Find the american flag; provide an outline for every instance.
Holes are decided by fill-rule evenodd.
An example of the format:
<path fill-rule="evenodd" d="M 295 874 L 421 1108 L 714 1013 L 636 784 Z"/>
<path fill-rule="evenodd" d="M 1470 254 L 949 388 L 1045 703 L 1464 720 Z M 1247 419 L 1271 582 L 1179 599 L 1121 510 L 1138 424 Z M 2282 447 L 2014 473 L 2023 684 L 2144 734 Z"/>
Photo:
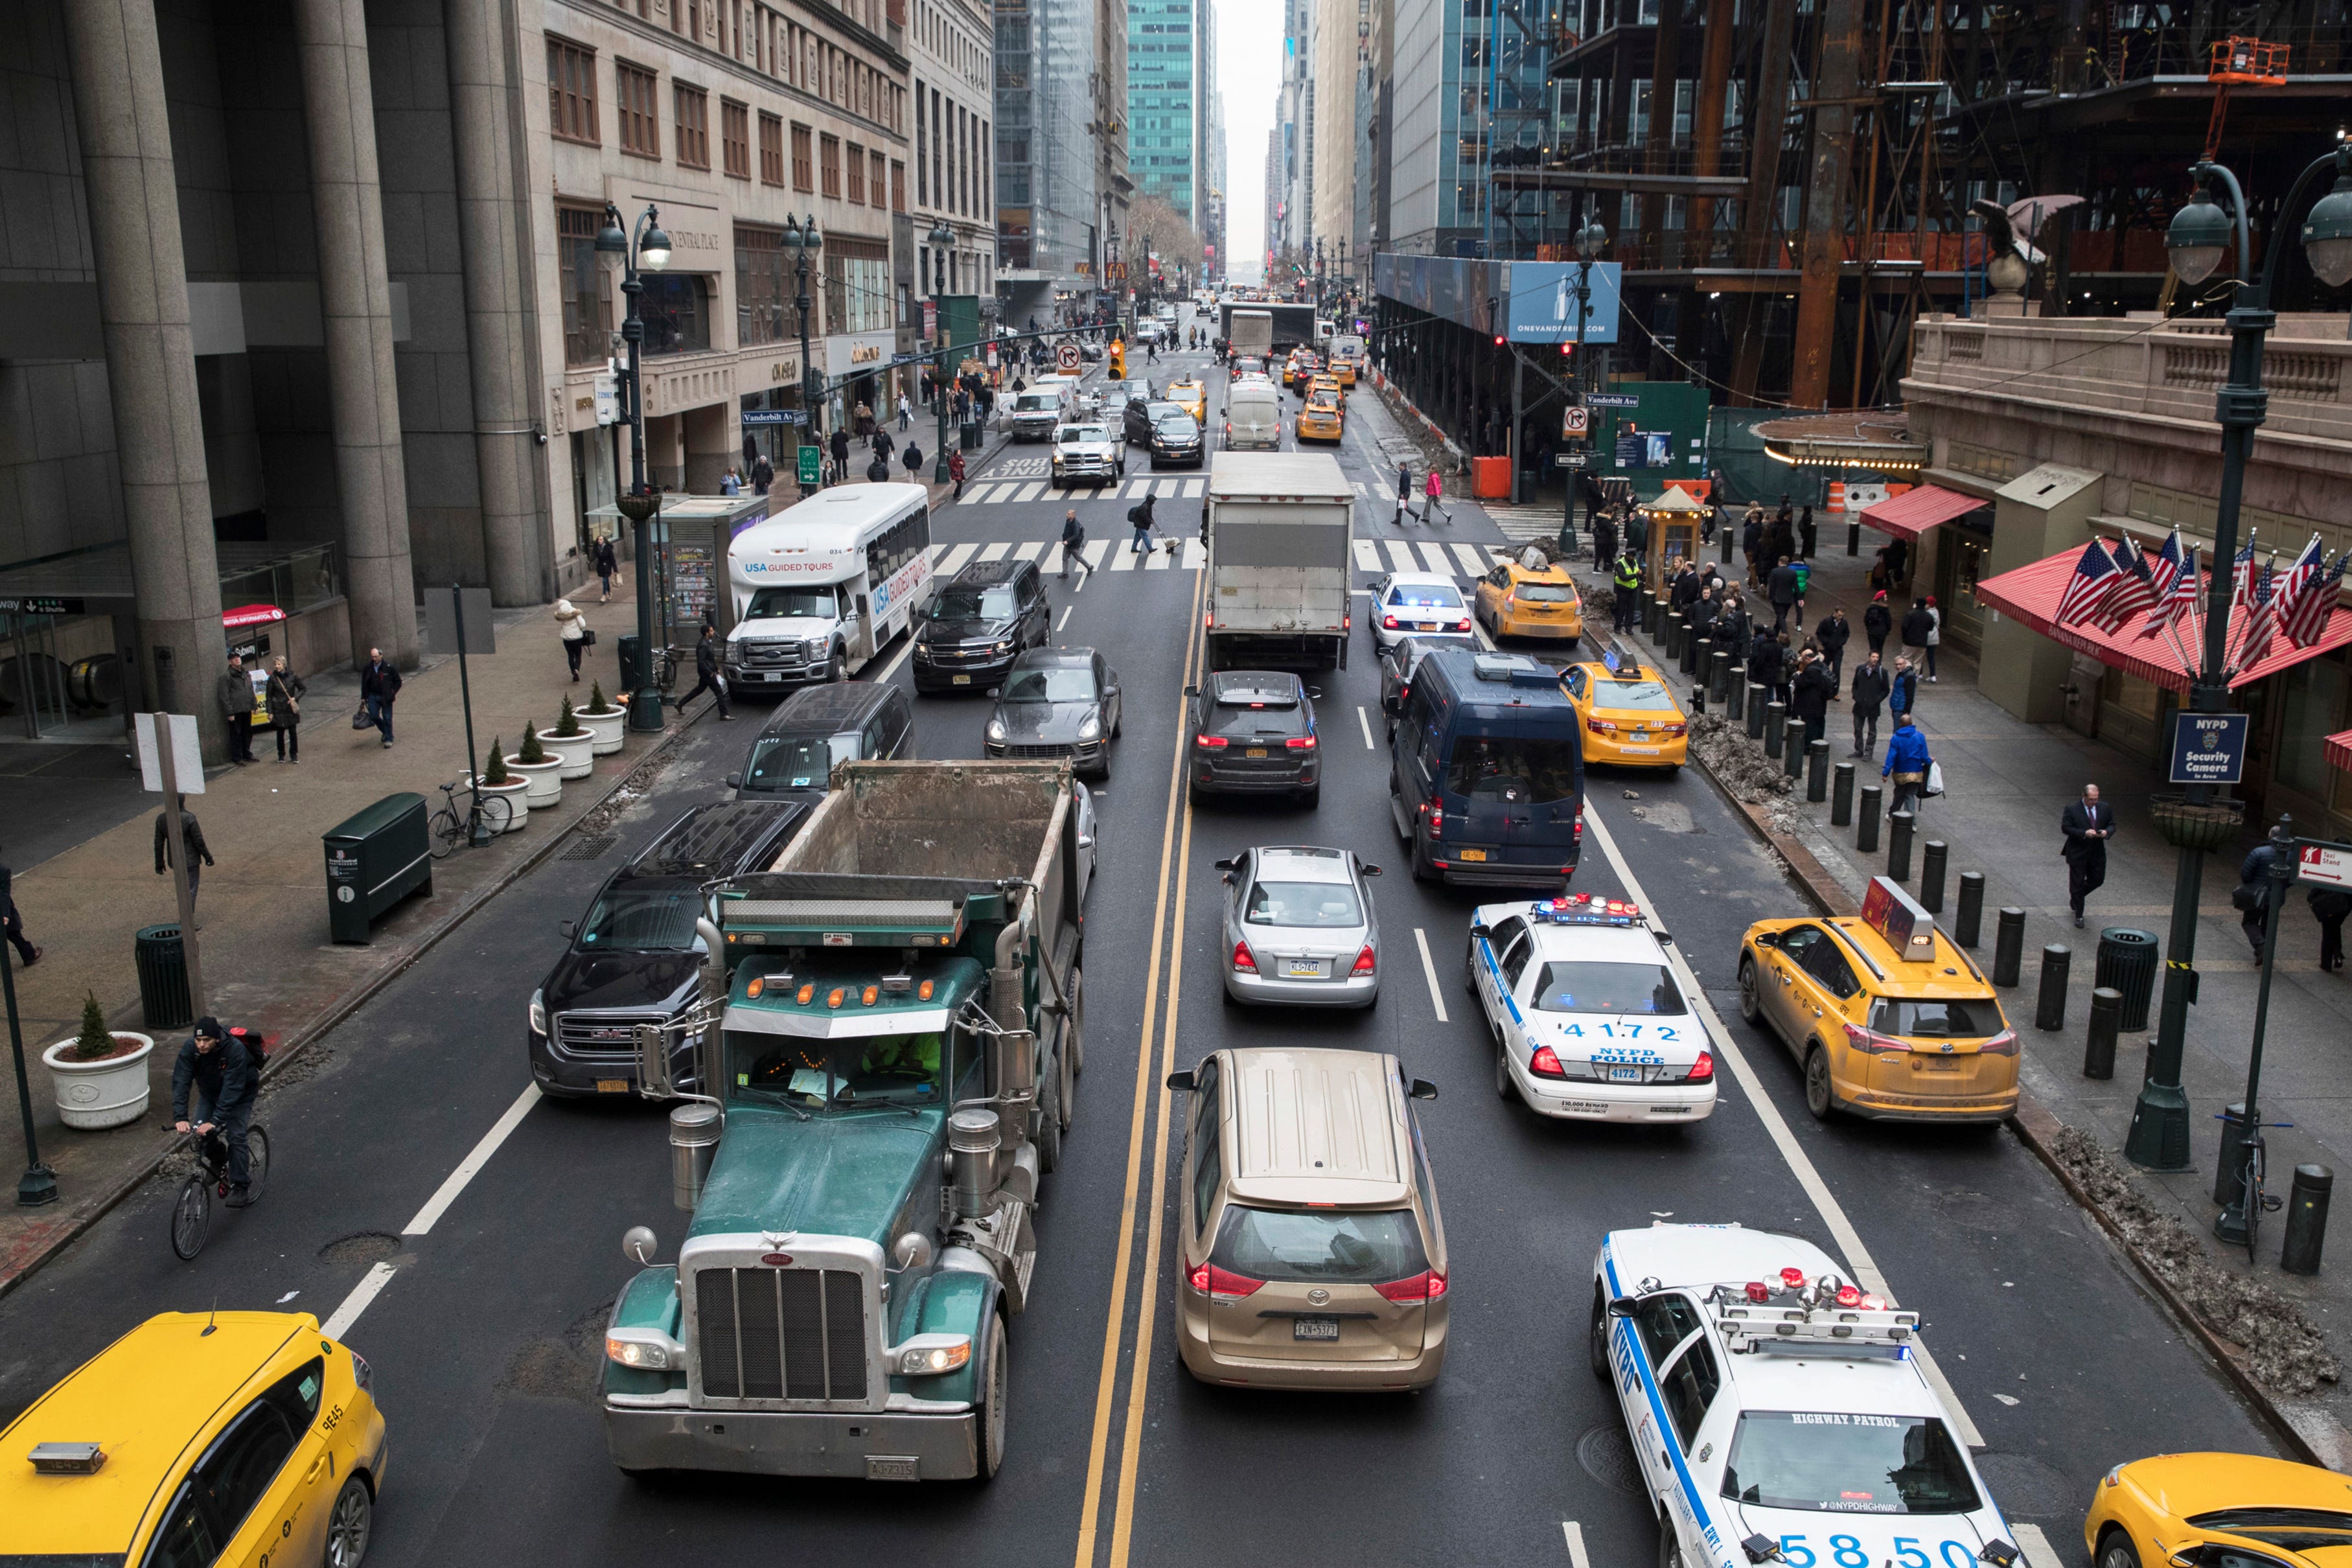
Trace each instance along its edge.
<path fill-rule="evenodd" d="M 2273 563 L 2266 561 L 2247 600 L 2249 607 L 2237 658 L 2237 669 L 2242 671 L 2252 668 L 2267 657 L 2278 625 Z"/>
<path fill-rule="evenodd" d="M 2194 605 L 2200 587 L 2200 574 L 2198 568 L 2196 547 L 2191 545 L 2185 548 L 2166 588 L 2155 607 L 2149 612 L 2142 635 L 2152 635 L 2168 627 Z"/>
<path fill-rule="evenodd" d="M 2169 533 L 2163 546 L 2152 562 L 2154 602 L 2160 604 L 2169 598 L 2179 578 L 2185 555 L 2180 536 L 2176 530 Z"/>
<path fill-rule="evenodd" d="M 2281 607 L 2281 628 L 2298 648 L 2310 648 L 2319 641 L 2327 626 L 2348 563 L 2352 563 L 2352 551 L 2339 556 L 2329 569 L 2312 577 L 2292 601 Z"/>
<path fill-rule="evenodd" d="M 2120 581 L 2123 574 L 2104 544 L 2095 540 L 2087 544 L 2056 608 L 2054 619 L 2059 626 L 2071 626 L 2096 615 Z"/>
<path fill-rule="evenodd" d="M 2095 623 L 2105 632 L 2115 633 L 2134 616 L 2157 605 L 2158 596 L 2146 553 L 2137 548 L 2127 537 L 2117 541 L 2116 558 L 2121 574 Z"/>
<path fill-rule="evenodd" d="M 2274 603 L 2282 629 L 2290 621 L 2305 587 L 2322 573 L 2327 562 L 2318 535 L 2314 533 L 2292 566 L 2280 578 L 2275 588 Z"/>

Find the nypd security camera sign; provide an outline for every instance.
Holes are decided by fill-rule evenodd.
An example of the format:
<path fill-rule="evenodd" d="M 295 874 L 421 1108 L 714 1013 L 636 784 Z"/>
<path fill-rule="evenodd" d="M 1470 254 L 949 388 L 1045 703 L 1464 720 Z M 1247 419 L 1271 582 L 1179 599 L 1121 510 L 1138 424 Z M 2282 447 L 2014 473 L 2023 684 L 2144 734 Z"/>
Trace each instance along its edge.
<path fill-rule="evenodd" d="M 2176 715 L 2169 777 L 2174 784 L 2235 784 L 2241 780 L 2248 741 L 2250 718 L 2248 714 L 2181 712 Z"/>

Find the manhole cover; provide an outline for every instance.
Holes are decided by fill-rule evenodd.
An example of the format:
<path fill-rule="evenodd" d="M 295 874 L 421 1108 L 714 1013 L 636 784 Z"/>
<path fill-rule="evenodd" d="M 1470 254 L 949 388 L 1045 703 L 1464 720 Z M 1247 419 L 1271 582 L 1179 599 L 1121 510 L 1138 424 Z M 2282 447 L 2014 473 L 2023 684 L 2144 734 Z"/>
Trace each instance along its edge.
<path fill-rule="evenodd" d="M 335 1240 L 320 1249 L 320 1259 L 331 1264 L 371 1264 L 396 1256 L 403 1248 L 401 1238 L 385 1233 L 362 1232 Z"/>
<path fill-rule="evenodd" d="M 1975 1456 L 1977 1468 L 2001 1510 L 2007 1514 L 2032 1519 L 2065 1519 L 2080 1512 L 2080 1489 L 2071 1485 L 2058 1470 L 2042 1461 L 2027 1456 L 1989 1452 Z"/>
<path fill-rule="evenodd" d="M 596 859 L 611 850 L 617 841 L 617 835 L 596 835 L 579 838 L 561 854 L 559 858 L 571 861 L 589 861 Z"/>
<path fill-rule="evenodd" d="M 1629 1496 L 1644 1496 L 1645 1486 L 1628 1438 L 1622 1426 L 1605 1425 L 1591 1428 L 1578 1442 L 1576 1452 L 1579 1464 L 1594 1479 L 1613 1491 Z"/>

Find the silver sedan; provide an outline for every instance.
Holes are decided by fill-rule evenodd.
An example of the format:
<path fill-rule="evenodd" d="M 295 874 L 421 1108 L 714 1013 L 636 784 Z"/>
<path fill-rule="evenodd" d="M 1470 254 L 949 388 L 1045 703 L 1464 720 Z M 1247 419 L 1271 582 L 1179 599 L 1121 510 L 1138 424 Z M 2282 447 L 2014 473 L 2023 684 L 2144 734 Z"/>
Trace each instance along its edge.
<path fill-rule="evenodd" d="M 1226 886 L 1223 963 L 1224 992 L 1229 1002 L 1371 1007 L 1379 995 L 1380 936 L 1376 913 L 1365 879 L 1381 872 L 1345 850 L 1303 846 L 1264 847 L 1216 864 Z"/>

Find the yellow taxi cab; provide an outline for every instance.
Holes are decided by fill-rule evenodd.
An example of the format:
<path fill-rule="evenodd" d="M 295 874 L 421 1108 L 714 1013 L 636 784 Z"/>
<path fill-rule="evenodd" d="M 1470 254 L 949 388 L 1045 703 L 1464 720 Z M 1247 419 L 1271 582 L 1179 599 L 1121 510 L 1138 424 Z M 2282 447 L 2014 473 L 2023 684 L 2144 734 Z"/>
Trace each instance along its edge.
<path fill-rule="evenodd" d="M 1330 363 L 1330 371 L 1343 388 L 1352 388 L 1357 383 L 1360 374 L 1359 362 L 1353 358 L 1342 355 L 1334 357 Z"/>
<path fill-rule="evenodd" d="M 1310 393 L 1306 405 L 1297 418 L 1296 437 L 1302 442 L 1313 440 L 1339 443 L 1343 437 L 1344 414 L 1336 394 L 1318 390 Z"/>
<path fill-rule="evenodd" d="M 260 1565 L 269 1561 L 355 1568 L 367 1549 L 385 1460 L 385 1424 L 373 1399 L 367 1363 L 322 1333 L 311 1314 L 247 1312 L 160 1314 L 130 1331 L 33 1403 L 0 1434 L 0 1512 L 10 1561 Z"/>
<path fill-rule="evenodd" d="M 1307 387 L 1319 363 L 1318 357 L 1308 351 L 1301 350 L 1294 353 L 1286 364 L 1284 374 L 1284 385 L 1296 389 Z"/>
<path fill-rule="evenodd" d="M 1328 391 L 1344 405 L 1346 399 L 1346 391 L 1337 376 L 1328 370 L 1318 372 L 1311 379 L 1309 389 L 1310 394 Z"/>
<path fill-rule="evenodd" d="M 1186 410 L 1195 420 L 1206 427 L 1206 392 L 1204 384 L 1196 379 L 1171 383 L 1164 395 L 1166 400 L 1175 403 Z"/>
<path fill-rule="evenodd" d="M 2166 1455 L 2122 1464 L 2110 1470 L 2095 1489 L 2083 1529 L 2095 1568 L 2162 1568 L 2186 1562 L 2266 1568 L 2323 1568 L 2352 1559 L 2352 1486 L 2344 1475 L 2311 1466 L 2263 1457 L 2219 1453 Z"/>
<path fill-rule="evenodd" d="M 1936 930 L 1932 916 L 1898 884 L 1883 876 L 1871 880 L 1860 916 L 1770 920 L 1753 923 L 1742 940 L 1738 971 L 1741 1016 L 1752 1025 L 1778 1034 L 1801 1065 L 1806 1108 L 1821 1120 L 1838 1110 L 1871 1119 L 1996 1122 L 2013 1112 L 2018 1100 L 2019 1037 L 2006 1022 L 1993 989 L 1965 952 Z"/>
<path fill-rule="evenodd" d="M 1563 673 L 1562 686 L 1583 727 L 1582 744 L 1585 762 L 1678 769 L 1688 761 L 1688 720 L 1674 700 L 1664 674 L 1621 649 L 1612 648 L 1598 661 L 1572 665 Z"/>
<path fill-rule="evenodd" d="M 1477 581 L 1475 613 L 1497 639 L 1507 636 L 1564 639 L 1573 647 L 1582 636 L 1581 603 L 1571 575 L 1564 566 L 1549 566 L 1534 571 L 1514 561 L 1499 563 Z"/>

